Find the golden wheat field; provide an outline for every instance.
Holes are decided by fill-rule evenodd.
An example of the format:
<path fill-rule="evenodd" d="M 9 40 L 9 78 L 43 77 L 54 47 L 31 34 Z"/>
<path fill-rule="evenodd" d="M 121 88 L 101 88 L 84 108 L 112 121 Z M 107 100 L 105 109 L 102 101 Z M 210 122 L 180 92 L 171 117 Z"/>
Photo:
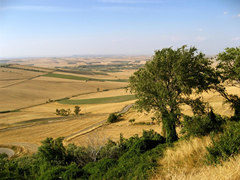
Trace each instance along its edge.
<path fill-rule="evenodd" d="M 123 114 L 120 121 L 113 124 L 108 124 L 100 123 L 105 121 L 110 113 L 118 112 L 128 105 L 134 103 L 134 100 L 117 103 L 97 104 L 89 104 L 79 105 L 81 109 L 81 115 L 77 116 L 71 115 L 67 117 L 60 117 L 55 114 L 56 109 L 66 109 L 70 108 L 73 112 L 75 105 L 62 104 L 58 102 L 52 102 L 48 101 L 67 97 L 74 100 L 111 97 L 129 95 L 123 87 L 126 87 L 127 82 L 93 81 L 77 80 L 42 76 L 48 73 L 79 76 L 90 78 L 103 79 L 128 79 L 134 71 L 130 69 L 119 72 L 109 72 L 106 74 L 89 75 L 83 74 L 71 74 L 71 72 L 57 72 L 53 67 L 58 66 L 63 67 L 67 65 L 75 66 L 81 64 L 87 63 L 85 58 L 57 59 L 46 58 L 44 59 L 27 59 L 12 61 L 12 63 L 20 63 L 12 66 L 15 68 L 0 68 L 0 111 L 4 111 L 21 109 L 15 112 L 0 113 L 0 144 L 9 143 L 19 143 L 17 142 L 39 144 L 47 137 L 69 137 L 67 143 L 75 143 L 79 145 L 85 143 L 86 137 L 93 135 L 99 134 L 106 139 L 110 138 L 117 141 L 121 132 L 126 139 L 135 134 L 141 134 L 143 129 L 147 130 L 152 129 L 160 133 L 162 128 L 157 124 L 149 125 L 141 125 L 141 122 L 151 122 L 151 114 L 143 113 L 138 113 L 135 109 L 130 109 L 127 113 Z M 203 93 L 203 98 L 212 105 L 216 113 L 228 116 L 233 113 L 227 104 L 223 104 L 223 99 L 216 92 Z M 88 59 L 88 61 L 93 63 L 112 64 L 120 61 L 128 61 L 133 63 L 136 61 L 142 63 L 146 61 L 146 57 L 126 57 L 128 58 L 114 59 L 110 58 L 106 59 L 101 58 L 97 59 Z M 234 93 L 240 95 L 240 93 L 236 87 L 227 87 L 229 93 Z M 190 108 L 186 107 L 182 107 L 184 114 L 191 114 Z M 82 130 L 89 128 L 90 133 L 82 134 Z M 129 124 L 129 119 L 135 119 L 135 125 Z M 6 131 L 2 130 L 7 128 L 13 128 Z M 109 91 L 102 91 L 107 88 Z"/>
<path fill-rule="evenodd" d="M 77 145 L 84 146 L 95 144 L 105 144 L 109 138 L 117 142 L 121 133 L 125 139 L 137 134 L 141 136 L 143 129 L 148 130 L 152 129 L 160 134 L 162 127 L 152 122 L 151 117 L 154 113 L 138 112 L 135 108 L 130 108 L 126 113 L 122 114 L 119 121 L 111 124 L 106 123 L 109 114 L 119 112 L 124 109 L 127 105 L 134 104 L 135 100 L 130 100 L 122 102 L 95 103 L 93 104 L 64 104 L 56 100 L 67 98 L 74 101 L 98 98 L 114 98 L 118 96 L 131 95 L 126 90 L 127 82 L 116 81 L 119 79 L 127 79 L 136 71 L 132 69 L 124 69 L 120 71 L 95 74 L 87 73 L 77 73 L 74 71 L 58 71 L 55 67 L 73 67 L 81 65 L 95 64 L 102 65 L 117 64 L 124 61 L 134 64 L 144 64 L 151 57 L 134 57 L 108 58 L 48 58 L 11 60 L 11 68 L 5 67 L 0 67 L 0 112 L 5 112 L 0 114 L 0 146 L 8 147 L 12 145 L 16 146 L 29 153 L 36 152 L 38 147 L 45 138 L 50 137 L 65 137 L 64 144 L 73 143 Z M 170 148 L 165 152 L 164 157 L 159 159 L 158 163 L 160 168 L 153 175 L 151 179 L 185 179 L 189 180 L 196 179 L 240 179 L 239 173 L 240 169 L 239 164 L 240 160 L 239 156 L 220 166 L 205 166 L 202 160 L 206 152 L 206 146 L 212 145 L 209 137 L 205 137 L 201 139 L 195 138 L 189 141 L 181 141 L 176 144 L 174 148 Z M 216 92 L 202 93 L 202 98 L 210 104 L 216 113 L 230 117 L 233 113 L 228 104 L 223 104 L 223 98 Z M 79 78 L 85 78 L 98 79 L 103 81 L 92 81 L 53 77 L 44 75 L 51 73 L 54 76 L 58 75 Z M 71 109 L 71 116 L 60 116 L 56 115 L 56 109 Z M 226 86 L 228 93 L 240 95 L 239 88 L 232 86 Z M 190 107 L 186 106 L 182 106 L 182 112 L 188 115 L 192 115 Z M 76 105 L 81 108 L 80 115 L 74 115 L 73 110 Z M 133 125 L 128 121 L 132 119 L 136 119 Z"/>

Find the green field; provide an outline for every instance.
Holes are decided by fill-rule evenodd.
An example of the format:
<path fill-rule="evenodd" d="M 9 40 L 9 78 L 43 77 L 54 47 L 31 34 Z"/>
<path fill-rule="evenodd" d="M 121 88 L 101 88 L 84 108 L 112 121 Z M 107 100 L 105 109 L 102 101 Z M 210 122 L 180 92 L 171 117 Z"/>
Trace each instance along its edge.
<path fill-rule="evenodd" d="M 126 82 L 129 80 L 125 79 L 100 79 L 90 78 L 78 76 L 70 75 L 59 74 L 55 74 L 49 73 L 50 74 L 46 74 L 42 76 L 51 77 L 60 78 L 69 79 L 76 80 L 91 81 L 105 81 L 120 82 Z"/>
<path fill-rule="evenodd" d="M 112 103 L 116 103 L 121 102 L 128 101 L 136 99 L 135 96 L 136 95 L 126 95 L 122 96 L 109 97 L 101 98 L 86 99 L 78 100 L 65 100 L 59 101 L 59 103 L 64 104 L 71 104 L 73 105 L 77 104 L 75 105 L 82 104 L 99 104 Z"/>

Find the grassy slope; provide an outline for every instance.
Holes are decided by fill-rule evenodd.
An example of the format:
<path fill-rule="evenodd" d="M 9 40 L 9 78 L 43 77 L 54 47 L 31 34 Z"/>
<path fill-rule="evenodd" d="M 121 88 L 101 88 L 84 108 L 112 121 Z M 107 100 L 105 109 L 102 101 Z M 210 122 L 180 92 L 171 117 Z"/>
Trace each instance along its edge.
<path fill-rule="evenodd" d="M 224 180 L 228 179 L 231 180 L 235 180 L 240 179 L 240 172 L 239 174 L 240 166 L 240 154 L 234 158 L 230 158 L 230 160 L 225 162 L 221 165 L 219 164 L 215 166 L 211 165 L 206 165 L 205 162 L 206 147 L 211 145 L 211 140 L 209 136 L 201 138 L 195 138 L 187 141 L 187 140 L 177 142 L 173 148 L 169 148 L 164 152 L 164 157 L 159 159 L 158 163 L 159 165 L 159 169 L 157 173 L 152 177 L 152 180 L 160 179 L 171 180 L 209 180 L 207 179 L 216 180 Z"/>
<path fill-rule="evenodd" d="M 101 98 L 86 99 L 78 100 L 65 100 L 59 101 L 59 103 L 64 104 L 99 104 L 112 103 L 116 103 L 121 102 L 128 101 L 136 99 L 134 95 L 126 95 L 122 96 L 109 97 Z"/>
<path fill-rule="evenodd" d="M 119 82 L 126 82 L 129 80 L 125 79 L 100 79 L 90 78 L 78 76 L 71 75 L 57 74 L 50 74 L 52 73 L 44 75 L 44 76 L 50 77 L 61 78 L 68 79 L 77 80 L 92 81 L 104 81 Z"/>

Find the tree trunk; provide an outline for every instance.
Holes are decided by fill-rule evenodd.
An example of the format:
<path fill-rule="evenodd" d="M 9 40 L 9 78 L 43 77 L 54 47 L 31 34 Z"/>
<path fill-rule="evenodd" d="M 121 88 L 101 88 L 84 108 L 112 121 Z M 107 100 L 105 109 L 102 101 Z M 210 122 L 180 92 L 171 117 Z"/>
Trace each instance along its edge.
<path fill-rule="evenodd" d="M 163 128 L 165 132 L 165 136 L 166 140 L 167 143 L 171 143 L 178 140 L 178 136 L 176 130 L 176 123 L 177 117 L 172 113 L 167 113 L 167 115 L 165 114 L 162 119 L 163 124 Z"/>

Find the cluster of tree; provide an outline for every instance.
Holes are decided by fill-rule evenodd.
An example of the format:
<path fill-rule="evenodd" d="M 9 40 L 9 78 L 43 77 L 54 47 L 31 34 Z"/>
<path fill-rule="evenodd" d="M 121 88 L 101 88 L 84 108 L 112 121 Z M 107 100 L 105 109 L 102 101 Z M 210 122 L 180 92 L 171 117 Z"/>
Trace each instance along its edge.
<path fill-rule="evenodd" d="M 136 135 L 126 140 L 121 134 L 118 143 L 110 140 L 104 145 L 96 147 L 92 146 L 87 147 L 83 146 L 79 147 L 73 144 L 68 144 L 68 146 L 64 147 L 62 142 L 64 138 L 51 139 L 53 138 L 48 138 L 42 142 L 42 144 L 39 148 L 37 153 L 32 156 L 26 156 L 16 159 L 8 159 L 4 156 L 0 158 L 0 175 L 1 179 L 147 179 L 149 174 L 157 167 L 156 159 L 162 155 L 165 148 L 166 147 L 165 140 L 161 135 L 152 130 L 148 131 L 144 131 L 141 137 Z"/>
<path fill-rule="evenodd" d="M 202 116 L 206 114 L 209 109 L 209 105 L 205 102 L 203 102 L 201 95 L 202 92 L 215 91 L 219 92 L 231 106 L 234 110 L 234 114 L 233 119 L 239 120 L 240 116 L 240 98 L 236 95 L 228 94 L 226 90 L 222 84 L 227 81 L 233 82 L 239 86 L 240 76 L 240 48 L 226 48 L 224 52 L 218 54 L 217 59 L 218 63 L 216 67 L 213 67 L 213 61 L 205 56 L 203 53 L 198 53 L 195 47 L 186 48 L 186 46 L 183 46 L 174 51 L 172 48 L 166 48 L 156 51 L 152 59 L 130 77 L 129 82 L 128 89 L 135 94 L 137 99 L 136 105 L 139 111 L 145 110 L 146 112 L 154 111 L 156 119 L 162 122 L 163 126 L 163 131 L 168 142 L 173 142 L 177 140 L 178 136 L 176 132 L 176 126 L 181 124 L 180 120 L 183 116 L 181 109 L 181 105 L 188 105 L 192 108 L 192 112 L 196 115 Z"/>
<path fill-rule="evenodd" d="M 65 116 L 69 116 L 71 113 L 71 109 L 69 108 L 67 109 L 59 109 L 61 110 L 57 109 L 56 110 L 56 115 Z M 79 106 L 75 106 L 74 113 L 76 115 L 78 115 L 79 114 L 81 110 Z"/>

